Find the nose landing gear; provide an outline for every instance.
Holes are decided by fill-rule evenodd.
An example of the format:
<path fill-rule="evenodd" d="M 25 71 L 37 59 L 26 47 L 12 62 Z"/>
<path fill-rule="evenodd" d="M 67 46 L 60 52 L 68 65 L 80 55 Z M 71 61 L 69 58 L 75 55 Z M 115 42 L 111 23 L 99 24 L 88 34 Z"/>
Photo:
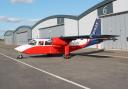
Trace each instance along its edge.
<path fill-rule="evenodd" d="M 22 59 L 23 57 L 22 53 L 21 55 L 19 55 L 18 54 L 17 59 Z"/>
<path fill-rule="evenodd" d="M 18 54 L 17 59 L 23 59 L 23 55 L 22 54 L 18 52 L 19 56 Z"/>

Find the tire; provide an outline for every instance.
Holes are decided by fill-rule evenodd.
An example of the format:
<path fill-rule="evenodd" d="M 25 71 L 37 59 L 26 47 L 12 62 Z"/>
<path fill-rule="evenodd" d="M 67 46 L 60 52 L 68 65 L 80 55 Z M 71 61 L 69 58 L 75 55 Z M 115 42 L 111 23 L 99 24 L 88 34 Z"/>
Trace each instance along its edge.
<path fill-rule="evenodd" d="M 71 57 L 70 55 L 66 56 L 67 55 L 63 55 L 63 58 L 68 59 L 72 58 Z"/>
<path fill-rule="evenodd" d="M 19 59 L 23 59 L 23 55 L 20 55 L 16 58 Z"/>

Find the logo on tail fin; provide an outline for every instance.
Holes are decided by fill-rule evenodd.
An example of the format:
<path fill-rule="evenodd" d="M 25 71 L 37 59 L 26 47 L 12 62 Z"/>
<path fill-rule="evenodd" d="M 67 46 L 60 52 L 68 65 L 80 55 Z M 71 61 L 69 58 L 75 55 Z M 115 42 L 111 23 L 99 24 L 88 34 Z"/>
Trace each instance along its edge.
<path fill-rule="evenodd" d="M 90 35 L 93 36 L 97 36 L 101 35 L 101 20 L 100 19 L 96 19 L 94 25 L 92 29 L 92 31 Z"/>

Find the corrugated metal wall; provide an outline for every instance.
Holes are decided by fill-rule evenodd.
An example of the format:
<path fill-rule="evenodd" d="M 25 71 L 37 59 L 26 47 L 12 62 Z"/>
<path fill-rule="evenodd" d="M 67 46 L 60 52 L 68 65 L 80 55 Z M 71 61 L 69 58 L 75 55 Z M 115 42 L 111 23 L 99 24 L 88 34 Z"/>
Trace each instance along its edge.
<path fill-rule="evenodd" d="M 13 32 L 11 31 L 7 31 L 4 36 L 4 40 L 6 45 L 13 45 Z"/>
<path fill-rule="evenodd" d="M 64 26 L 65 24 L 64 28 L 64 32 L 65 36 L 78 36 L 79 34 L 79 30 L 78 32 L 79 27 L 78 29 L 79 25 L 78 27 L 79 23 L 78 25 L 78 20 L 69 19 L 65 18 L 64 21 Z"/>
<path fill-rule="evenodd" d="M 13 43 L 13 35 L 9 35 L 11 36 L 6 36 L 4 37 L 5 41 L 5 44 L 8 45 L 12 45 Z"/>
<path fill-rule="evenodd" d="M 14 40 L 16 45 L 20 45 L 27 44 L 30 39 L 32 39 L 32 35 L 31 30 L 29 27 L 21 27 L 15 31 L 14 36 Z"/>
<path fill-rule="evenodd" d="M 26 32 L 22 33 L 20 33 L 16 35 L 16 44 L 19 45 L 27 44 L 28 42 L 28 33 Z"/>
<path fill-rule="evenodd" d="M 64 36 L 64 25 L 57 25 L 59 26 L 55 26 L 46 28 L 40 28 L 39 31 L 39 38 L 46 38 L 55 37 Z"/>
<path fill-rule="evenodd" d="M 120 14 L 115 14 L 101 18 L 102 22 L 102 34 L 106 34 L 119 35 L 118 40 L 114 41 L 108 41 L 104 42 L 103 47 L 103 48 L 108 49 L 115 49 L 124 50 L 128 50 L 128 13 L 124 13 Z"/>

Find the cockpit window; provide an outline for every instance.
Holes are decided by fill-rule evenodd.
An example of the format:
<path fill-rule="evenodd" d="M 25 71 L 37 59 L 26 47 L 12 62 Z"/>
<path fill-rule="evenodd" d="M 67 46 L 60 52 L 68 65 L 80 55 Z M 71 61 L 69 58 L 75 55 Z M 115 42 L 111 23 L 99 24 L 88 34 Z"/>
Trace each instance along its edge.
<path fill-rule="evenodd" d="M 44 41 L 39 41 L 39 45 L 44 45 Z"/>
<path fill-rule="evenodd" d="M 46 41 L 45 40 L 45 45 L 51 45 L 52 43 L 52 41 L 50 40 Z"/>
<path fill-rule="evenodd" d="M 30 40 L 29 43 L 29 45 L 36 45 L 36 41 L 34 40 Z"/>

